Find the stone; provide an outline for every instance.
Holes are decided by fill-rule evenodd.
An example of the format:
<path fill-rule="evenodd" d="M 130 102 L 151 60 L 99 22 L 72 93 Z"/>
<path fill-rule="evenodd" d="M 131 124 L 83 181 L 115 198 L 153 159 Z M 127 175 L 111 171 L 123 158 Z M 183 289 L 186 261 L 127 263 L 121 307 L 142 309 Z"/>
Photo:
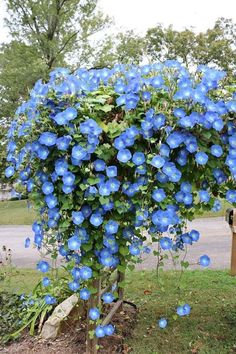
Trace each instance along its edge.
<path fill-rule="evenodd" d="M 75 317 L 75 313 L 76 311 L 76 316 L 78 320 L 80 314 L 83 312 L 83 306 L 81 302 L 81 306 L 77 306 L 79 302 L 80 301 L 77 295 L 73 294 L 68 298 L 58 305 L 54 310 L 52 314 L 44 324 L 41 333 L 41 337 L 44 339 L 53 339 L 57 338 L 62 329 L 62 327 L 65 327 L 66 321 L 70 322 L 71 320 L 70 316 L 72 313 L 74 318 Z M 77 307 L 78 311 L 73 310 Z"/>

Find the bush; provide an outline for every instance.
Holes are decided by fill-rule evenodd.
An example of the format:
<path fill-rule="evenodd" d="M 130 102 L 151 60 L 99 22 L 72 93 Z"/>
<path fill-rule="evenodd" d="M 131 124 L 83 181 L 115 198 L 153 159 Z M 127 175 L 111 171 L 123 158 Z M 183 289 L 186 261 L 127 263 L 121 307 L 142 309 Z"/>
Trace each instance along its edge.
<path fill-rule="evenodd" d="M 8 157 L 10 164 L 6 171 L 6 176 L 19 178 L 40 211 L 40 219 L 33 224 L 34 242 L 39 249 L 45 245 L 50 249 L 52 258 L 62 255 L 67 262 L 68 286 L 72 292 L 87 293 L 86 300 L 97 291 L 92 286 L 93 279 L 99 278 L 102 274 L 116 268 L 124 273 L 128 264 L 137 261 L 143 252 L 149 253 L 150 249 L 145 243 L 147 236 L 143 231 L 147 230 L 153 242 L 160 242 L 160 253 L 170 250 L 180 253 L 190 244 L 198 241 L 199 235 L 196 230 L 185 232 L 186 220 L 192 219 L 197 210 L 220 210 L 220 198 L 225 198 L 232 203 L 236 203 L 235 179 L 236 173 L 236 135 L 235 120 L 236 104 L 235 97 L 224 86 L 225 73 L 202 66 L 193 75 L 176 61 L 169 61 L 164 64 L 156 64 L 139 67 L 119 65 L 112 69 L 90 70 L 80 69 L 71 75 L 68 69 L 57 69 L 52 72 L 48 83 L 37 82 L 28 100 L 19 107 L 9 132 Z M 36 267 L 45 274 L 51 266 L 45 261 L 40 261 Z M 199 261 L 202 266 L 207 266 L 211 260 L 204 254 Z M 52 304 L 57 301 L 53 296 L 44 300 Z M 46 285 L 46 294 L 52 290 Z M 168 236 L 161 236 L 168 230 Z"/>

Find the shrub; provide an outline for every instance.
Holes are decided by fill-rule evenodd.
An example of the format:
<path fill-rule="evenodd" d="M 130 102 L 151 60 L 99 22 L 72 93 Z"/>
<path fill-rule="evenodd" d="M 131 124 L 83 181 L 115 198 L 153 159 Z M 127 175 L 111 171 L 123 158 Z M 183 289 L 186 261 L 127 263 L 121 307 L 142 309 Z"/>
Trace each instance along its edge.
<path fill-rule="evenodd" d="M 172 250 L 179 253 L 188 245 L 197 242 L 196 231 L 185 232 L 186 220 L 192 220 L 195 211 L 221 208 L 219 198 L 225 198 L 232 203 L 236 203 L 235 179 L 236 175 L 236 130 L 235 123 L 236 99 L 224 86 L 225 73 L 201 65 L 193 75 L 177 61 L 168 61 L 164 64 L 145 65 L 141 67 L 117 65 L 112 69 L 90 70 L 80 69 L 71 74 L 67 69 L 58 68 L 51 73 L 49 82 L 38 81 L 30 94 L 30 99 L 17 109 L 16 116 L 8 133 L 8 156 L 9 166 L 6 170 L 6 176 L 19 179 L 37 206 L 40 214 L 39 219 L 33 224 L 34 242 L 39 249 L 46 245 L 52 248 L 52 257 L 64 256 L 69 273 L 68 286 L 72 292 L 80 292 L 85 286 L 91 294 L 95 292 L 91 285 L 93 279 L 100 277 L 103 272 L 117 268 L 124 272 L 127 265 L 137 260 L 143 252 L 149 253 L 150 249 L 145 243 L 148 235 L 143 230 L 148 230 L 152 242 L 160 242 L 161 251 Z M 38 263 L 38 270 L 46 273 L 51 267 L 45 260 Z M 170 235 L 162 237 L 166 230 Z M 90 295 L 86 292 L 85 300 Z"/>

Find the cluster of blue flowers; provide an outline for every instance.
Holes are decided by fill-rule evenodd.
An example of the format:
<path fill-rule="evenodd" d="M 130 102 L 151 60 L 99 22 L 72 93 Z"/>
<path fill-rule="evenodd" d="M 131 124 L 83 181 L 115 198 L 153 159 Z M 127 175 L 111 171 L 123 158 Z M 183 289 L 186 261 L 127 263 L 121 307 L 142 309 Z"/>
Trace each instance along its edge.
<path fill-rule="evenodd" d="M 91 70 L 79 69 L 72 75 L 67 69 L 59 68 L 53 71 L 48 82 L 38 81 L 30 94 L 30 99 L 19 107 L 8 133 L 7 160 L 9 164 L 5 172 L 7 177 L 16 179 L 41 202 L 40 219 L 33 224 L 34 242 L 38 248 L 42 248 L 49 230 L 54 235 L 51 242 L 56 244 L 58 254 L 74 264 L 67 284 L 71 291 L 79 292 L 81 299 L 87 301 L 90 297 L 89 285 L 95 273 L 134 261 L 144 252 L 148 254 L 151 250 L 145 243 L 146 238 L 141 231 L 146 228 L 153 239 L 158 238 L 162 250 L 179 252 L 199 239 L 199 234 L 195 229 L 187 233 L 182 231 L 183 221 L 193 214 L 197 206 L 218 211 L 221 206 L 219 198 L 223 196 L 231 203 L 236 203 L 236 124 L 232 117 L 236 112 L 236 94 L 225 100 L 221 82 L 226 73 L 202 66 L 198 68 L 197 75 L 192 75 L 177 61 L 168 61 L 163 64 L 159 63 L 140 67 L 117 65 L 112 69 Z M 113 333 L 113 327 L 98 326 L 95 333 L 99 337 Z M 40 261 L 36 267 L 45 274 L 51 266 L 45 261 Z M 211 260 L 205 254 L 198 262 L 203 266 L 208 266 Z M 103 299 L 105 304 L 113 301 L 114 294 L 106 294 Z M 48 293 L 45 302 L 53 304 L 54 300 Z M 190 310 L 185 306 L 179 312 L 187 314 Z M 51 285 L 45 277 L 42 284 L 46 287 Z M 25 245 L 29 247 L 31 241 L 27 238 Z M 164 328 L 168 324 L 162 321 L 160 327 Z M 167 231 L 169 236 L 161 235 Z M 91 316 L 96 317 L 95 310 Z"/>

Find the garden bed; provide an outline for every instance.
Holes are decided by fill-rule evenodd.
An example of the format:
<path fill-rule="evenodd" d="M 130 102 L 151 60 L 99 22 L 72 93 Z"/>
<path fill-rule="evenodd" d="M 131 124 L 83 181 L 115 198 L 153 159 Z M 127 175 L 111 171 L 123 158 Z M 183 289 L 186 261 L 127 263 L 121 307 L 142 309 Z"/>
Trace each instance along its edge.
<path fill-rule="evenodd" d="M 53 354 L 51 353 L 60 354 L 84 354 L 85 350 L 85 337 L 86 335 L 85 320 L 76 327 L 67 326 L 67 327 L 58 339 L 48 341 L 44 340 L 39 337 L 32 337 L 25 333 L 18 341 L 15 341 L 5 346 L 0 347 L 0 352 L 3 354 L 11 354 L 20 353 L 29 354 L 33 353 L 42 354 Z M 116 334 L 113 335 L 100 340 L 99 344 L 100 346 L 99 353 L 103 354 L 120 353 L 129 353 L 131 349 L 124 341 L 131 336 L 136 323 L 137 311 L 134 306 L 124 304 L 123 310 L 116 313 L 112 322 L 116 328 Z"/>

